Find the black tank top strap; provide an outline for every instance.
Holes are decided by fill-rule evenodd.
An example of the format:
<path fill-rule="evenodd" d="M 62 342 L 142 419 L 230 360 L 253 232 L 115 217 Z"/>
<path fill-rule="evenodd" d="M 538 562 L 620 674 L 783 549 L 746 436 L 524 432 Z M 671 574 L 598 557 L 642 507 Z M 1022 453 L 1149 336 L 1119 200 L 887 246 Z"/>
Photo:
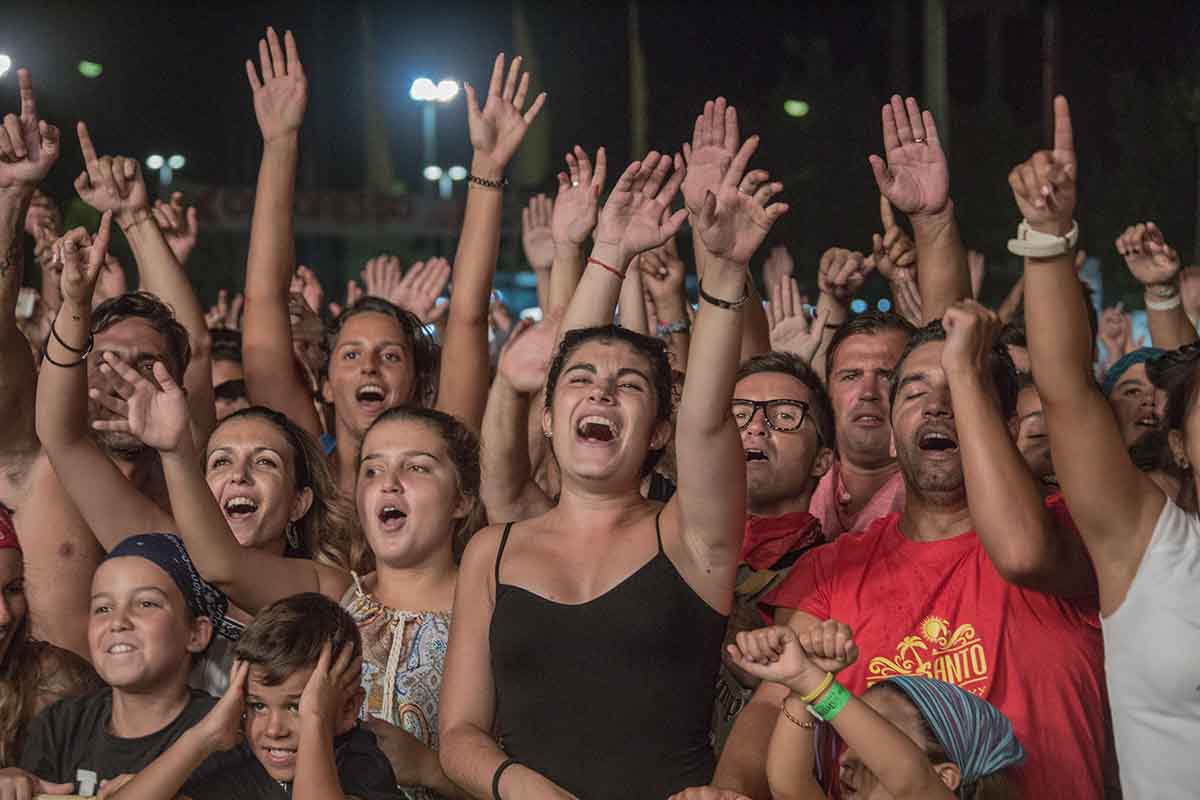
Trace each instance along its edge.
<path fill-rule="evenodd" d="M 665 503 L 657 513 L 655 519 L 656 533 L 658 545 L 658 551 L 660 555 L 665 553 L 663 546 L 661 532 L 661 516 L 666 507 Z"/>
<path fill-rule="evenodd" d="M 499 586 L 500 582 L 500 562 L 508 540 L 511 529 L 515 523 L 510 521 L 506 525 L 502 533 L 502 537 L 498 547 L 495 565 L 495 577 L 496 585 Z"/>

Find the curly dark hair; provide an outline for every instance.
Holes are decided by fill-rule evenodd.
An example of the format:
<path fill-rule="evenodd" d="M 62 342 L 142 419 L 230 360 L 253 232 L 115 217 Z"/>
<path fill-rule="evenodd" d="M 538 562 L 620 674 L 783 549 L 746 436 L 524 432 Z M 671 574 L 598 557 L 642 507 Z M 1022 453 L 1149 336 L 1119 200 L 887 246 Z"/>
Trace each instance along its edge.
<path fill-rule="evenodd" d="M 342 330 L 348 320 L 363 313 L 376 313 L 388 316 L 395 320 L 407 338 L 412 354 L 415 379 L 408 402 L 425 407 L 432 407 L 436 402 L 438 374 L 438 350 L 436 344 L 426 331 L 424 326 L 416 315 L 382 298 L 367 295 L 345 310 L 330 324 L 326 334 L 327 353 L 333 353 Z"/>
<path fill-rule="evenodd" d="M 126 319 L 137 318 L 145 320 L 153 329 L 164 337 L 167 348 L 165 364 L 174 379 L 181 382 L 190 360 L 191 354 L 188 334 L 183 325 L 178 322 L 172 309 L 155 295 L 142 291 L 116 296 L 101 303 L 92 313 L 91 332 L 93 336 Z"/>
<path fill-rule="evenodd" d="M 651 366 L 651 379 L 656 400 L 655 414 L 657 422 L 671 422 L 673 409 L 672 374 L 666 343 L 662 340 L 637 333 L 615 325 L 605 325 L 571 330 L 566 333 L 548 370 L 545 397 L 545 409 L 551 409 L 558 381 L 569 357 L 582 346 L 590 342 L 614 343 L 621 342 L 626 344 L 649 361 Z M 650 450 L 642 467 L 642 477 L 649 474 L 665 452 L 665 448 Z"/>

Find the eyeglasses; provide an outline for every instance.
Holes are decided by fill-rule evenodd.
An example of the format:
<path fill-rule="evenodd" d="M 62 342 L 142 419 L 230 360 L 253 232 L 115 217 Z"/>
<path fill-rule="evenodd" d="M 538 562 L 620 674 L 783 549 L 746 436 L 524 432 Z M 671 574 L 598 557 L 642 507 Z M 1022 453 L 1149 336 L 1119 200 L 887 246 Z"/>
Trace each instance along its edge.
<path fill-rule="evenodd" d="M 732 414 L 739 429 L 744 429 L 750 424 L 758 410 L 762 409 L 768 428 L 778 432 L 792 432 L 798 430 L 809 416 L 809 405 L 803 401 L 787 399 L 775 399 L 764 401 L 743 400 L 734 398 L 731 403 Z M 817 439 L 822 439 L 818 430 Z"/>

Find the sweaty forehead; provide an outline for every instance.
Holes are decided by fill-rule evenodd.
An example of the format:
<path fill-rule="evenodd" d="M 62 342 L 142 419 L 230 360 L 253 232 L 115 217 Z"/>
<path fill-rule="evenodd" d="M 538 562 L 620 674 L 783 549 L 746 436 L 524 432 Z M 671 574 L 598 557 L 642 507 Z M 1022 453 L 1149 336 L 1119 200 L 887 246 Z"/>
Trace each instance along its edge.
<path fill-rule="evenodd" d="M 855 334 L 846 338 L 835 351 L 833 369 L 849 369 L 876 368 L 889 369 L 893 367 L 904 349 L 907 339 L 906 334 L 900 330 L 888 329 L 879 332 Z"/>
<path fill-rule="evenodd" d="M 167 349 L 165 337 L 145 320 L 137 317 L 130 317 L 117 322 L 95 335 L 95 348 L 100 351 L 109 350 L 121 350 L 139 353 L 147 353 L 162 357 L 166 356 Z"/>
<path fill-rule="evenodd" d="M 762 372 L 746 376 L 739 381 L 735 387 L 734 396 L 738 398 L 752 400 L 793 399 L 809 402 L 811 391 L 808 386 L 793 376 L 779 372 Z"/>

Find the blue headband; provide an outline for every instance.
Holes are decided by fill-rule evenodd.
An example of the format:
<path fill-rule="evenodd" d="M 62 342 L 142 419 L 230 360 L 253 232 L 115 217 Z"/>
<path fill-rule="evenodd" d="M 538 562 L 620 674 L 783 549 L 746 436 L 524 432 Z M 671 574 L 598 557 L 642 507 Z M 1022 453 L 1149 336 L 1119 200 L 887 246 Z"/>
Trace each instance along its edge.
<path fill-rule="evenodd" d="M 1103 394 L 1107 397 L 1112 391 L 1123 374 L 1135 365 L 1155 361 L 1166 353 L 1164 349 L 1153 347 L 1142 347 L 1127 354 L 1114 363 L 1105 374 L 1102 383 Z"/>
<path fill-rule="evenodd" d="M 203 579 L 192 562 L 180 537 L 170 533 L 145 533 L 127 537 L 107 554 L 105 561 L 121 557 L 141 557 L 151 562 L 163 570 L 179 588 L 189 609 L 194 616 L 209 618 L 217 632 L 226 638 L 234 640 L 238 638 L 239 627 L 227 618 L 228 601 L 225 595 Z"/>
<path fill-rule="evenodd" d="M 911 676 L 897 676 L 884 682 L 900 691 L 914 704 L 953 763 L 959 767 L 963 784 L 968 784 L 1024 760 L 1025 754 L 1013 731 L 1010 721 L 992 705 L 955 685 L 934 679 Z"/>

